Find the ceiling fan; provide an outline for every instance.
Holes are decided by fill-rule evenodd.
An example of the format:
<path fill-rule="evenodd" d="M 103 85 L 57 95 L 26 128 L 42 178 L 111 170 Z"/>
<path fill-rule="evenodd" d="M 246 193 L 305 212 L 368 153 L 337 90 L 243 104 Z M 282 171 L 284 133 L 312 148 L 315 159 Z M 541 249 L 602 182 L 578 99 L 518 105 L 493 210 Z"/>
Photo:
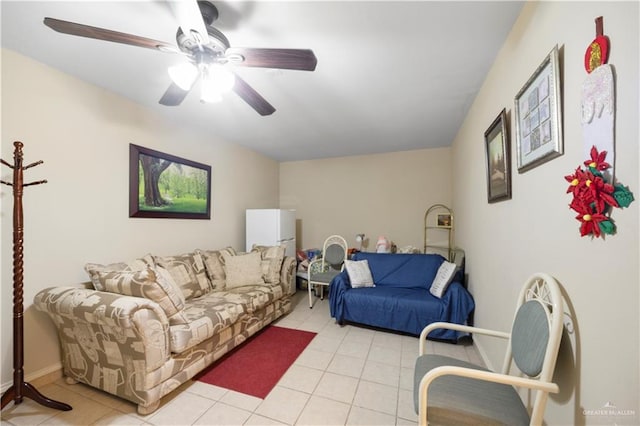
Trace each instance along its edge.
<path fill-rule="evenodd" d="M 177 106 L 183 101 L 197 79 L 201 78 L 202 102 L 218 100 L 224 91 L 232 90 L 261 115 L 271 115 L 276 109 L 239 76 L 231 71 L 227 65 L 311 71 L 315 70 L 317 60 L 312 50 L 306 49 L 255 48 L 245 47 L 231 47 L 229 41 L 222 32 L 212 26 L 218 15 L 218 10 L 214 5 L 205 1 L 182 0 L 168 2 L 180 26 L 177 31 L 176 38 L 177 47 L 169 43 L 134 35 L 57 19 L 48 17 L 44 18 L 44 24 L 58 32 L 73 35 L 158 50 L 165 52 L 182 54 L 188 61 L 168 69 L 172 82 L 158 103 L 169 106 Z"/>

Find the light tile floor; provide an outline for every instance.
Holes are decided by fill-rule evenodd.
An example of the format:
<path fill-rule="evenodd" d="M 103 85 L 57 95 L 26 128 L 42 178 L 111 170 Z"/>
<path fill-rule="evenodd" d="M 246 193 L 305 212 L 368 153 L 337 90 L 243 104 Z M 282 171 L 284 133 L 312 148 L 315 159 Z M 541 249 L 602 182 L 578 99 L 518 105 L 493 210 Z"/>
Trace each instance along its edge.
<path fill-rule="evenodd" d="M 1 426 L 18 425 L 280 425 L 414 425 L 418 422 L 413 406 L 412 388 L 413 366 L 418 350 L 418 338 L 352 325 L 340 326 L 330 317 L 328 301 L 316 299 L 314 309 L 309 309 L 306 291 L 299 291 L 294 298 L 294 310 L 275 323 L 280 326 L 316 332 L 316 336 L 271 392 L 264 400 L 200 382 L 189 381 L 171 394 L 163 398 L 160 408 L 149 416 L 139 416 L 133 404 L 82 384 L 68 385 L 61 379 L 38 389 L 46 396 L 73 405 L 73 411 L 62 412 L 44 407 L 28 399 L 15 407 L 11 402 L 2 412 Z M 474 344 L 453 344 L 428 341 L 427 346 L 429 351 L 477 363 L 482 363 Z"/>

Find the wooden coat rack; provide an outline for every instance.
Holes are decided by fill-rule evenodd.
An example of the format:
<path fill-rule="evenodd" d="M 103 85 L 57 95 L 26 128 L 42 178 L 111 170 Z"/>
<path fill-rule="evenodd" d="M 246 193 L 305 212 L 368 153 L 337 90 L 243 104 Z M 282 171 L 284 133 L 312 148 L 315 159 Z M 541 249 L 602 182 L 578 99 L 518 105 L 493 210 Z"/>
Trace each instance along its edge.
<path fill-rule="evenodd" d="M 3 184 L 13 187 L 14 204 L 13 209 L 13 364 L 14 368 L 13 379 L 13 385 L 1 396 L 1 410 L 12 400 L 16 405 L 21 403 L 25 396 L 44 406 L 60 410 L 67 411 L 73 409 L 70 405 L 50 399 L 41 394 L 33 385 L 24 381 L 24 371 L 23 367 L 24 361 L 23 306 L 23 234 L 24 236 L 22 197 L 24 187 L 46 183 L 46 179 L 29 183 L 23 183 L 23 171 L 44 162 L 41 160 L 23 167 L 23 143 L 16 141 L 14 145 L 14 164 L 12 165 L 0 158 L 1 163 L 13 169 L 13 182 L 0 181 Z"/>

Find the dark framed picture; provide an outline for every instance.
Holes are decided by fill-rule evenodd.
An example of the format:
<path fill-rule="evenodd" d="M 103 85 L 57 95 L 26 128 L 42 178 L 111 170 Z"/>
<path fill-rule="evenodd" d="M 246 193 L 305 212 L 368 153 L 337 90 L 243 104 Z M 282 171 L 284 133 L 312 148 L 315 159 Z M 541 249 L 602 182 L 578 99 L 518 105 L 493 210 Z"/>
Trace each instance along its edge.
<path fill-rule="evenodd" d="M 437 226 L 440 227 L 451 228 L 452 224 L 451 214 L 438 214 L 437 219 Z"/>
<path fill-rule="evenodd" d="M 211 167 L 206 165 L 136 145 L 130 143 L 130 178 L 129 217 L 157 218 L 210 219 L 211 201 Z"/>
<path fill-rule="evenodd" d="M 499 201 L 506 200 L 511 198 L 511 175 L 509 133 L 508 135 L 506 111 L 504 108 L 497 117 L 491 124 L 484 134 L 485 142 L 488 202 L 491 203 Z"/>
<path fill-rule="evenodd" d="M 563 154 L 562 123 L 559 59 L 558 47 L 556 45 L 518 93 L 515 98 L 515 128 L 517 152 L 516 153 L 518 172 L 522 173 Z"/>

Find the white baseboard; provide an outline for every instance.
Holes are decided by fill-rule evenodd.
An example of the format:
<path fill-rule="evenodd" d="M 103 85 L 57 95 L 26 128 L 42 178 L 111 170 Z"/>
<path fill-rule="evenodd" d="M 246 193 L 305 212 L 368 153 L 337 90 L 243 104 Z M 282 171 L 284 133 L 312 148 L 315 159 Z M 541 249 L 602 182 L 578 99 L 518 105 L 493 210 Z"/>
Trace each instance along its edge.
<path fill-rule="evenodd" d="M 37 382 L 41 386 L 56 380 L 58 377 L 62 377 L 62 363 L 58 363 L 53 365 L 31 373 L 25 376 L 24 381 L 29 382 Z M 6 383 L 1 384 L 0 391 L 3 395 L 12 385 L 13 381 Z"/>

